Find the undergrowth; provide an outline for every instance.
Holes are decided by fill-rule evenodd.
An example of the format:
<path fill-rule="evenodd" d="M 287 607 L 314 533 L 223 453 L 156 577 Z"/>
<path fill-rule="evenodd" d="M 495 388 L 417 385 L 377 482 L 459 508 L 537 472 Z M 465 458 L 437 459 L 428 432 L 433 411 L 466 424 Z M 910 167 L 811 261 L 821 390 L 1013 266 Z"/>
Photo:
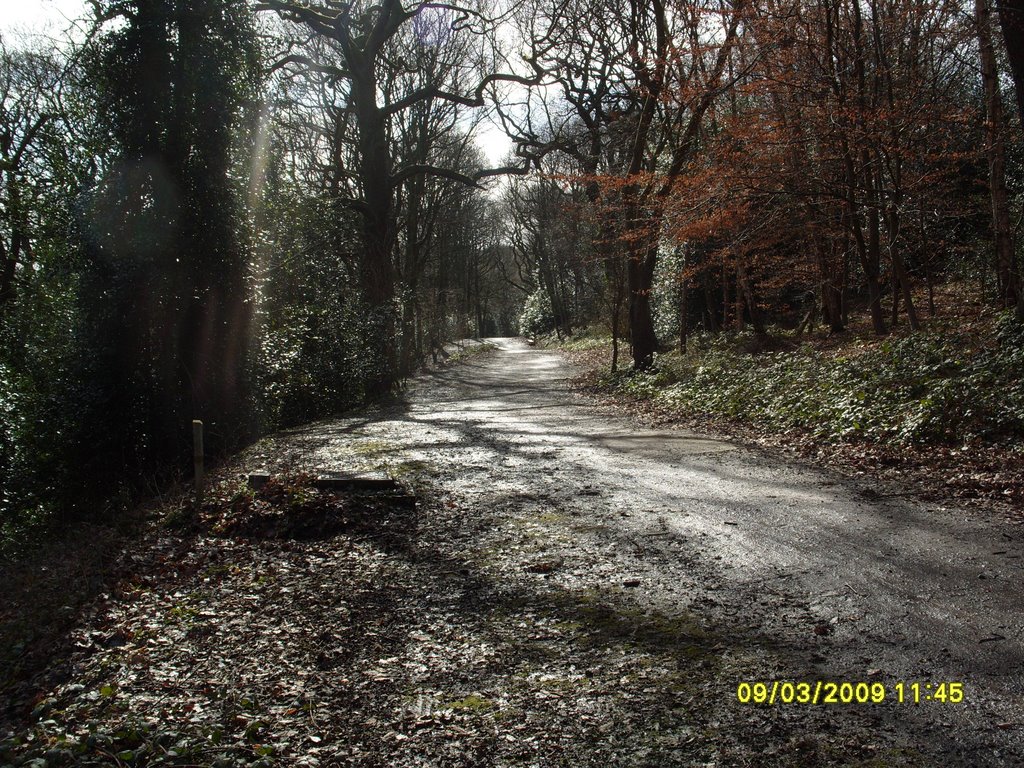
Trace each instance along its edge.
<path fill-rule="evenodd" d="M 1007 314 L 998 321 L 990 337 L 980 346 L 960 337 L 926 332 L 878 342 L 857 342 L 836 354 L 822 352 L 807 344 L 789 350 L 750 354 L 750 339 L 741 334 L 696 337 L 687 355 L 672 353 L 660 357 L 653 371 L 606 374 L 600 384 L 639 399 L 647 399 L 686 415 L 725 417 L 756 423 L 773 430 L 806 429 L 819 439 L 839 441 L 857 437 L 896 444 L 998 442 L 1024 434 L 1024 329 Z"/>

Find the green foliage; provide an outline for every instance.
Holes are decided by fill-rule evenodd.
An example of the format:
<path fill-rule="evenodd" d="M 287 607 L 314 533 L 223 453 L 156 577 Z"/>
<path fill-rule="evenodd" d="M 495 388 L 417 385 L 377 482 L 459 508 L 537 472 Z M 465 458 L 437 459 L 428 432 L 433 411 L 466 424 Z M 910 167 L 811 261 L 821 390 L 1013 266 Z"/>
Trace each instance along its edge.
<path fill-rule="evenodd" d="M 252 379 L 263 430 L 287 426 L 347 410 L 364 399 L 364 383 L 370 374 L 362 342 L 367 333 L 367 314 L 352 286 L 355 280 L 347 260 L 348 250 L 355 250 L 358 241 L 352 216 L 333 210 L 328 201 L 306 200 L 290 190 L 273 190 L 266 203 L 267 230 L 275 245 L 256 288 L 263 299 L 256 320 L 257 347 L 253 361 Z"/>
<path fill-rule="evenodd" d="M 205 421 L 208 453 L 215 455 L 239 444 L 251 426 L 245 379 L 252 305 L 246 278 L 249 256 L 240 205 L 239 156 L 234 143 L 255 78 L 256 51 L 249 8 L 221 0 L 197 0 L 186 5 L 170 0 L 129 6 L 124 24 L 109 31 L 88 51 L 88 81 L 110 143 L 108 162 L 82 205 L 78 345 L 82 429 L 72 442 L 88 448 L 68 462 L 85 469 L 92 484 L 108 473 L 122 478 L 169 477 L 187 466 L 192 418 Z"/>
<path fill-rule="evenodd" d="M 552 331 L 556 323 L 548 292 L 542 288 L 538 288 L 527 297 L 518 321 L 519 332 L 521 335 L 534 337 Z"/>
<path fill-rule="evenodd" d="M 359 355 L 360 315 L 355 307 L 342 300 L 318 307 L 310 306 L 289 307 L 286 313 L 266 329 L 260 344 L 256 375 L 262 414 L 267 428 L 294 425 L 310 419 L 343 411 L 360 402 L 363 396 L 363 362 Z"/>
<path fill-rule="evenodd" d="M 652 294 L 652 313 L 658 339 L 677 339 L 679 335 L 679 321 L 681 285 L 680 276 L 684 272 L 685 263 L 682 248 L 676 247 L 671 249 L 665 249 L 659 256 L 655 272 L 654 287 Z"/>
<path fill-rule="evenodd" d="M 1024 433 L 1024 331 L 1007 313 L 1001 320 L 995 342 L 972 354 L 959 338 L 925 333 L 888 341 L 841 358 L 818 353 L 806 345 L 797 350 L 753 356 L 742 351 L 742 337 L 697 337 L 694 352 L 685 358 L 662 359 L 656 372 L 619 376 L 616 385 L 633 396 L 652 399 L 688 413 L 730 417 L 764 424 L 776 429 L 804 428 L 823 438 L 838 440 L 859 437 L 898 443 L 944 442 L 957 443 L 976 439 L 997 440 Z"/>
<path fill-rule="evenodd" d="M 672 377 L 664 370 L 656 367 L 645 371 L 639 371 L 630 369 L 608 374 L 608 381 L 612 382 L 621 390 L 633 397 L 641 399 L 652 399 L 658 397 L 664 388 L 672 381 Z"/>
<path fill-rule="evenodd" d="M 559 342 L 558 347 L 563 350 L 580 352 L 605 347 L 611 343 L 611 338 L 605 329 L 598 326 L 589 326 L 575 331 L 572 336 Z"/>
<path fill-rule="evenodd" d="M 24 351 L 25 359 L 0 361 L 0 556 L 11 540 L 15 539 L 25 530 L 45 522 L 52 511 L 65 472 L 60 460 L 73 415 L 63 408 L 70 374 L 62 360 L 51 357 L 52 352 L 62 348 L 58 343 L 48 348 L 39 344 L 43 339 L 31 336 Z"/>
<path fill-rule="evenodd" d="M 10 291 L 0 296 L 0 556 L 12 541 L 47 520 L 54 511 L 56 496 L 65 474 L 61 460 L 76 412 L 66 406 L 73 376 L 73 330 L 78 320 L 74 299 L 78 284 L 69 259 L 76 202 L 74 194 L 87 152 L 87 119 L 81 119 L 79 93 L 67 87 L 60 101 L 54 91 L 63 63 L 52 51 L 0 50 L 0 82 L 16 86 L 0 94 L 0 133 L 7 137 L 0 152 L 0 253 L 15 260 Z M 67 126 L 74 120 L 79 133 L 72 141 Z"/>
<path fill-rule="evenodd" d="M 84 46 L 68 52 L 16 53 L 0 57 L 0 83 L 17 82 L 17 88 L 0 91 L 0 132 L 18 141 L 45 114 L 15 173 L 0 156 L 0 237 L 17 259 L 17 296 L 0 284 L 0 534 L 22 540 L 32 523 L 105 509 L 107 500 L 162 486 L 189 472 L 192 418 L 205 421 L 207 454 L 212 459 L 244 443 L 253 433 L 335 414 L 365 401 L 373 383 L 392 382 L 449 339 L 496 325 L 489 317 L 499 304 L 506 334 L 515 314 L 495 265 L 480 257 L 496 258 L 495 228 L 473 191 L 434 179 L 419 191 L 413 216 L 413 184 L 396 191 L 396 217 L 413 223 L 397 235 L 390 258 L 409 260 L 394 276 L 396 299 L 370 306 L 366 264 L 366 227 L 353 203 L 359 186 L 327 181 L 355 158 L 349 136 L 333 170 L 306 143 L 313 123 L 308 92 L 291 77 L 265 82 L 251 6 L 229 0 L 154 0 L 142 4 L 98 0 L 92 10 L 106 20 Z M 472 169 L 480 165 L 470 154 L 438 159 Z M 445 216 L 446 226 L 436 228 L 423 212 Z M 447 135 L 443 152 L 467 143 Z M 27 237 L 11 235 L 19 225 Z"/>

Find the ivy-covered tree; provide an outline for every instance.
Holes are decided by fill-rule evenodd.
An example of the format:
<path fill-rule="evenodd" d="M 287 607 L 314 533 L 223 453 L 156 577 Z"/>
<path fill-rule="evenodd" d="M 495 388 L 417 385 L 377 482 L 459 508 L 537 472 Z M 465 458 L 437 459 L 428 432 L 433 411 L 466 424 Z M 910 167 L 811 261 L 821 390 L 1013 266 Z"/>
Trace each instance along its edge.
<path fill-rule="evenodd" d="M 61 476 L 59 460 L 68 425 L 76 414 L 62 406 L 70 375 L 68 335 L 76 320 L 73 310 L 75 283 L 69 265 L 69 221 L 74 209 L 73 195 L 68 194 L 87 165 L 84 154 L 90 117 L 79 109 L 69 62 L 52 50 L 42 50 L 18 40 L 0 40 L 0 551 L 6 534 L 24 524 L 41 519 L 51 507 L 53 489 Z"/>
<path fill-rule="evenodd" d="M 249 423 L 245 379 L 251 309 L 247 275 L 248 255 L 236 170 L 235 136 L 242 132 L 259 67 L 249 7 L 229 0 L 108 0 L 94 4 L 101 22 L 120 20 L 98 43 L 92 57 L 92 81 L 111 142 L 109 163 L 89 198 L 83 229 L 82 352 L 89 382 L 83 427 L 89 435 L 87 465 L 101 461 L 116 471 L 126 465 L 137 475 L 173 467 L 186 454 L 191 419 L 203 419 L 214 451 L 238 442 Z M 95 435 L 105 435 L 108 441 L 96 450 Z"/>

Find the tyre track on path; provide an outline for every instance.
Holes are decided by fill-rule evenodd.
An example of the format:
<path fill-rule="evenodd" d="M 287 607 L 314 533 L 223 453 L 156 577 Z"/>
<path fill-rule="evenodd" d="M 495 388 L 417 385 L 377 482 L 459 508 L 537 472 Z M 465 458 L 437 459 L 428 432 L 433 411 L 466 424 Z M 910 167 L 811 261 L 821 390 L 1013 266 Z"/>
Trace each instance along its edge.
<path fill-rule="evenodd" d="M 571 369 L 558 355 L 533 348 L 518 340 L 494 339 L 495 353 L 419 380 L 409 392 L 406 407 L 377 421 L 372 431 L 393 447 L 389 462 L 423 462 L 455 504 L 487 521 L 493 556 L 482 567 L 526 572 L 543 590 L 619 597 L 642 613 L 691 615 L 718 647 L 714 685 L 703 691 L 706 718 L 719 738 L 752 744 L 765 736 L 787 760 L 802 738 L 822 739 L 840 751 L 843 739 L 880 741 L 872 747 L 927 765 L 940 758 L 945 765 L 1023 765 L 1021 696 L 1024 692 L 1021 531 L 979 519 L 974 512 L 877 496 L 870 487 L 722 441 L 681 431 L 640 429 L 567 391 Z M 830 680 L 886 684 L 890 701 L 882 705 L 742 707 L 735 700 L 735 685 L 742 680 Z M 911 699 L 909 683 L 963 682 L 964 702 L 893 703 L 896 682 Z M 518 530 L 528 548 L 500 552 Z M 330 463 L 330 447 L 318 460 Z"/>
<path fill-rule="evenodd" d="M 643 768 L 737 766 L 1023 766 L 1021 529 L 980 519 L 974 512 L 880 496 L 874 488 L 731 443 L 682 431 L 643 429 L 568 390 L 573 370 L 561 357 L 510 339 L 495 339 L 492 351 L 414 380 L 400 402 L 269 436 L 222 469 L 216 494 L 243 501 L 239 470 L 387 470 L 417 491 L 419 508 L 318 537 L 231 536 L 198 526 L 181 534 L 161 527 L 125 555 L 133 567 L 83 614 L 67 655 L 20 692 L 0 727 L 0 764 L 108 765 L 112 754 L 124 765 L 325 766 L 456 768 Z M 736 701 L 739 682 L 842 681 L 884 684 L 889 696 L 882 704 L 756 705 Z M 896 703 L 895 684 L 963 682 L 963 703 Z"/>

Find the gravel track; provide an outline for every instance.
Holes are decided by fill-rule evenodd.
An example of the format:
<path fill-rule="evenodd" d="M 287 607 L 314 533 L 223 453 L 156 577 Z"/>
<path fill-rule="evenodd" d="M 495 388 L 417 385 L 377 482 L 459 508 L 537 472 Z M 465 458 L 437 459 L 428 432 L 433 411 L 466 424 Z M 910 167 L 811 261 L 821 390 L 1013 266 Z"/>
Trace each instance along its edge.
<path fill-rule="evenodd" d="M 235 535 L 198 524 L 182 535 L 161 528 L 126 553 L 126 576 L 85 611 L 70 637 L 72 648 L 13 697 L 0 728 L 0 760 L 22 765 L 415 766 L 442 768 L 741 766 L 1024 766 L 1022 528 L 955 507 L 911 502 L 888 486 L 859 483 L 733 443 L 683 431 L 642 429 L 569 389 L 574 370 L 562 357 L 514 339 L 491 339 L 491 350 L 415 380 L 396 404 L 270 436 L 241 455 L 210 494 L 234 509 L 239 470 L 387 470 L 418 492 L 419 508 L 314 537 Z M 777 681 L 817 689 L 818 681 L 885 686 L 883 703 L 754 704 L 737 702 L 738 684 Z M 939 683 L 963 683 L 961 703 L 925 701 Z"/>
<path fill-rule="evenodd" d="M 422 461 L 458 506 L 487 520 L 490 551 L 500 552 L 483 568 L 528 569 L 538 589 L 566 596 L 583 593 L 615 597 L 643 615 L 688 616 L 707 638 L 703 649 L 716 660 L 713 673 L 702 675 L 698 718 L 723 740 L 765 745 L 794 760 L 817 739 L 834 745 L 867 743 L 887 760 L 954 765 L 1024 765 L 1024 646 L 1022 529 L 951 506 L 918 503 L 771 455 L 683 431 L 640 429 L 567 391 L 572 370 L 560 356 L 512 339 L 491 339 L 494 353 L 416 382 L 401 413 L 372 425 L 394 451 L 394 461 Z M 882 682 L 889 699 L 883 705 L 742 706 L 735 699 L 739 681 Z M 938 683 L 963 682 L 964 702 L 910 701 L 915 681 L 924 700 Z M 526 527 L 526 551 L 499 547 Z M 904 704 L 894 701 L 898 682 L 904 682 Z"/>

